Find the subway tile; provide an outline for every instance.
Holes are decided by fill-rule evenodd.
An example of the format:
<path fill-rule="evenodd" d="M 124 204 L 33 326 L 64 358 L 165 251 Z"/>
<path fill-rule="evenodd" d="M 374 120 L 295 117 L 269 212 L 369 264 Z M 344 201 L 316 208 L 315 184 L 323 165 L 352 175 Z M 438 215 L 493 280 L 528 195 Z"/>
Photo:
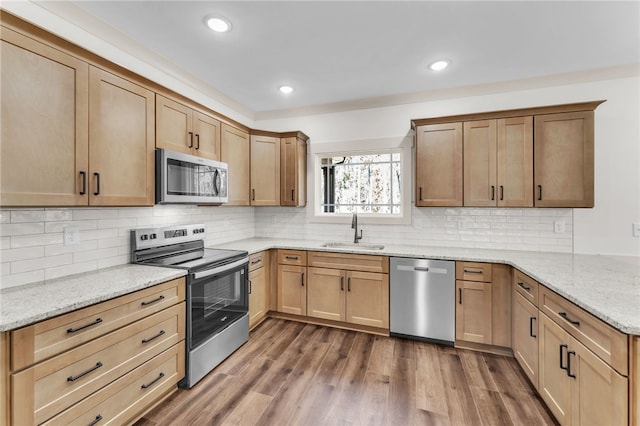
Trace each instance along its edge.
<path fill-rule="evenodd" d="M 45 210 L 11 210 L 11 223 L 41 222 L 45 220 Z"/>
<path fill-rule="evenodd" d="M 50 233 L 63 232 L 65 227 L 75 227 L 81 230 L 91 230 L 97 228 L 97 220 L 72 220 L 74 221 L 45 222 L 45 232 Z"/>
<path fill-rule="evenodd" d="M 27 272 L 40 269 L 43 269 L 65 265 L 69 265 L 73 263 L 73 256 L 69 254 L 45 257 L 33 259 L 12 262 L 11 267 L 14 274 L 17 273 Z"/>
<path fill-rule="evenodd" d="M 11 246 L 11 237 L 7 237 L 0 237 L 0 250 L 2 250 L 9 249 Z"/>
<path fill-rule="evenodd" d="M 99 219 L 97 223 L 98 223 L 98 229 L 117 228 L 135 228 L 137 225 L 137 218 L 117 218 L 115 219 Z"/>
<path fill-rule="evenodd" d="M 0 236 L 13 236 L 24 235 L 43 234 L 46 225 L 42 222 L 34 222 L 32 223 L 18 223 L 14 224 L 12 223 L 0 225 Z"/>
<path fill-rule="evenodd" d="M 70 275 L 97 270 L 97 261 L 95 260 L 86 262 L 73 264 L 49 268 L 45 269 L 45 279 L 48 280 Z M 105 285 L 109 285 L 106 282 Z"/>
<path fill-rule="evenodd" d="M 98 259 L 98 267 L 99 269 L 111 267 L 126 264 L 130 262 L 130 255 L 120 255 L 118 256 L 109 257 Z"/>
<path fill-rule="evenodd" d="M 43 281 L 45 278 L 44 270 L 35 270 L 30 272 L 20 273 L 13 273 L 12 275 L 4 276 L 0 279 L 0 288 L 5 289 L 22 285 Z"/>
<path fill-rule="evenodd" d="M 118 209 L 118 217 L 125 218 L 134 218 L 149 217 L 153 216 L 153 207 L 148 207 L 146 208 L 122 208 Z"/>
<path fill-rule="evenodd" d="M 114 228 L 107 229 L 98 229 L 82 231 L 80 233 L 80 241 L 97 240 L 101 240 L 99 239 L 118 237 L 119 233 L 118 229 Z"/>
<path fill-rule="evenodd" d="M 44 245 L 57 244 L 61 244 L 63 241 L 63 233 L 49 234 L 45 234 L 41 233 L 36 235 L 14 236 L 11 237 L 11 248 L 31 247 Z"/>
<path fill-rule="evenodd" d="M 6 276 L 11 275 L 11 263 L 9 262 L 2 262 L 4 263 L 0 263 L 0 276 Z M 0 287 L 1 289 L 1 285 Z"/>
<path fill-rule="evenodd" d="M 47 209 L 45 212 L 45 221 L 49 222 L 52 221 L 69 221 L 73 219 L 73 209 Z"/>
<path fill-rule="evenodd" d="M 84 241 L 81 239 L 79 243 L 74 245 L 54 244 L 45 246 L 45 256 L 56 256 L 56 255 L 72 253 L 89 250 L 95 250 L 97 247 L 97 240 L 88 240 Z"/>
<path fill-rule="evenodd" d="M 0 224 L 10 223 L 11 213 L 11 211 L 9 210 L 0 210 Z"/>
<path fill-rule="evenodd" d="M 118 248 L 110 248 L 100 249 L 94 250 L 82 251 L 73 253 L 73 261 L 75 264 L 93 260 L 97 260 L 101 258 L 111 257 L 119 255 Z"/>
<path fill-rule="evenodd" d="M 98 248 L 105 248 L 125 246 L 129 247 L 130 241 L 130 230 L 126 230 L 126 235 L 122 235 L 119 230 L 119 234 L 117 237 L 109 238 L 104 238 L 97 241 Z"/>
<path fill-rule="evenodd" d="M 29 259 L 40 258 L 45 256 L 45 246 L 34 246 L 36 247 L 19 248 L 2 250 L 0 254 L 0 260 L 3 262 L 13 262 L 25 260 Z"/>
<path fill-rule="evenodd" d="M 77 209 L 73 210 L 73 220 L 94 220 L 115 218 L 118 217 L 118 210 L 113 208 L 85 208 L 83 209 Z"/>

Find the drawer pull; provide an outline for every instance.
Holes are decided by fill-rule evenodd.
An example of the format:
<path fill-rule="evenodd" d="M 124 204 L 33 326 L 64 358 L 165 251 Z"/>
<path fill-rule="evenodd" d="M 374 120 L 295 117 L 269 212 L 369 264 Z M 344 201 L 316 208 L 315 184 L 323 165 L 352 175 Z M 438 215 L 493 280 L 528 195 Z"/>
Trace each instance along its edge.
<path fill-rule="evenodd" d="M 530 317 L 530 337 L 537 338 L 537 334 L 536 336 L 533 332 L 533 323 L 538 319 L 535 317 Z"/>
<path fill-rule="evenodd" d="M 559 312 L 559 315 L 564 319 L 570 323 L 577 326 L 580 326 L 580 321 L 576 321 L 571 319 L 566 312 Z"/>
<path fill-rule="evenodd" d="M 518 286 L 519 286 L 528 292 L 531 290 L 531 287 L 526 286 L 523 282 L 518 282 Z"/>
<path fill-rule="evenodd" d="M 563 352 L 563 348 L 567 348 L 568 350 L 568 346 L 566 344 L 562 344 L 559 346 L 560 362 L 560 369 L 567 370 L 569 369 L 567 367 L 563 365 L 563 357 L 564 359 Z"/>
<path fill-rule="evenodd" d="M 571 357 L 572 353 L 575 357 L 576 353 L 575 351 L 568 351 L 567 354 L 567 373 L 568 377 L 574 378 L 575 380 L 576 376 L 577 375 L 572 374 L 571 371 Z"/>
<path fill-rule="evenodd" d="M 252 261 L 251 260 L 251 265 L 254 265 L 259 263 L 263 260 L 261 258 L 257 258 L 259 259 L 256 259 Z"/>
<path fill-rule="evenodd" d="M 483 272 L 482 270 L 474 269 L 470 269 L 464 268 L 464 273 L 475 274 L 482 274 Z"/>
<path fill-rule="evenodd" d="M 248 280 L 248 294 L 252 294 L 252 284 L 251 280 Z"/>
<path fill-rule="evenodd" d="M 341 291 L 344 291 L 344 277 L 341 277 Z"/>
<path fill-rule="evenodd" d="M 94 420 L 89 423 L 88 426 L 93 426 L 95 425 L 103 419 L 104 418 L 100 415 L 97 415 Z"/>
<path fill-rule="evenodd" d="M 161 372 L 157 378 L 146 384 L 142 384 L 141 387 L 143 389 L 149 388 L 151 386 L 161 379 L 165 376 L 164 373 Z"/>
<path fill-rule="evenodd" d="M 71 328 L 67 329 L 67 333 L 69 334 L 85 329 L 94 325 L 96 325 L 102 322 L 102 320 L 101 318 L 97 318 L 94 322 L 75 328 Z"/>
<path fill-rule="evenodd" d="M 103 366 L 102 362 L 97 362 L 95 366 L 83 372 L 76 376 L 68 376 L 67 381 L 71 382 L 81 378 L 82 377 L 94 371 Z"/>
<path fill-rule="evenodd" d="M 165 331 L 163 330 L 162 329 L 159 333 L 149 338 L 146 338 L 141 341 L 142 344 L 147 343 L 165 334 Z"/>
<path fill-rule="evenodd" d="M 286 254 L 285 259 L 299 260 L 299 256 L 295 256 L 287 255 Z"/>
<path fill-rule="evenodd" d="M 458 289 L 458 303 L 461 304 L 462 304 L 462 289 Z"/>
<path fill-rule="evenodd" d="M 160 301 L 166 298 L 162 295 L 159 296 L 159 297 L 150 301 L 145 301 L 141 302 L 141 306 L 146 306 Z"/>

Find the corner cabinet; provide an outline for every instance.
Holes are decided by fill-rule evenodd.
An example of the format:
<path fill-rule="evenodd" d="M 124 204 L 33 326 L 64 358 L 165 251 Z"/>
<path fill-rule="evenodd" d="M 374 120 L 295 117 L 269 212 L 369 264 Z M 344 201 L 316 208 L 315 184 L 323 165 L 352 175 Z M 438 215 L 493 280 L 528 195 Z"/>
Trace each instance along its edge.
<path fill-rule="evenodd" d="M 280 164 L 281 168 L 280 197 L 281 206 L 305 207 L 307 202 L 306 195 L 307 169 L 307 143 L 308 137 L 300 132 L 295 135 L 281 138 L 280 147 L 281 157 Z"/>
<path fill-rule="evenodd" d="M 259 134 L 251 134 L 250 162 L 251 172 L 251 205 L 256 206 L 280 206 L 280 188 L 281 172 L 280 163 L 281 159 L 280 146 L 280 138 L 273 136 L 267 136 Z"/>
<path fill-rule="evenodd" d="M 228 164 L 228 201 L 227 205 L 246 206 L 250 205 L 250 141 L 248 132 L 231 126 L 222 122 L 221 129 L 221 161 Z"/>

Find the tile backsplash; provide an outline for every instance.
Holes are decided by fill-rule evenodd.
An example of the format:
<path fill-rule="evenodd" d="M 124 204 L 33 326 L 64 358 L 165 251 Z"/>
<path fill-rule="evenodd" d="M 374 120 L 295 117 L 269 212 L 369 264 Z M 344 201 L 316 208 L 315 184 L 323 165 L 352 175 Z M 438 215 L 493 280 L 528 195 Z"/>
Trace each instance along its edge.
<path fill-rule="evenodd" d="M 351 241 L 354 232 L 350 228 L 350 218 L 339 224 L 314 223 L 308 220 L 307 209 L 282 207 L 235 207 L 229 206 L 211 207 L 158 205 L 144 208 L 66 208 L 0 209 L 0 288 L 6 288 L 127 263 L 130 259 L 130 229 L 167 224 L 192 223 L 204 223 L 206 227 L 205 241 L 208 246 L 246 238 L 261 237 L 331 241 Z M 573 209 L 412 208 L 412 225 L 377 225 L 363 224 L 364 234 L 363 242 L 454 247 L 565 252 L 573 251 Z M 64 245 L 63 232 L 65 227 L 79 228 L 79 243 L 75 245 Z M 560 233 L 554 232 L 554 221 L 563 221 L 566 229 Z"/>

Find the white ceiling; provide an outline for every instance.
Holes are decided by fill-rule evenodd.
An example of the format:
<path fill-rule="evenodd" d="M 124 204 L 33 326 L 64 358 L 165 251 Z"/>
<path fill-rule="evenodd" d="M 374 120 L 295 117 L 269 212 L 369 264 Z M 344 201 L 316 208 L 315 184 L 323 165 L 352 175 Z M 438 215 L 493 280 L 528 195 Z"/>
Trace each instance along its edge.
<path fill-rule="evenodd" d="M 540 77 L 640 63 L 640 2 L 586 1 L 482 2 L 384 1 L 74 1 L 75 5 L 114 27 L 143 46 L 181 68 L 186 73 L 222 92 L 255 113 L 284 110 L 389 96 L 456 88 Z M 222 14 L 233 23 L 231 33 L 214 34 L 204 25 L 204 17 L 213 13 Z M 447 70 L 436 74 L 426 68 L 429 62 L 446 57 L 453 62 Z M 276 89 L 283 84 L 292 85 L 296 90 L 286 97 Z M 126 51 L 128 46 L 117 46 Z"/>

